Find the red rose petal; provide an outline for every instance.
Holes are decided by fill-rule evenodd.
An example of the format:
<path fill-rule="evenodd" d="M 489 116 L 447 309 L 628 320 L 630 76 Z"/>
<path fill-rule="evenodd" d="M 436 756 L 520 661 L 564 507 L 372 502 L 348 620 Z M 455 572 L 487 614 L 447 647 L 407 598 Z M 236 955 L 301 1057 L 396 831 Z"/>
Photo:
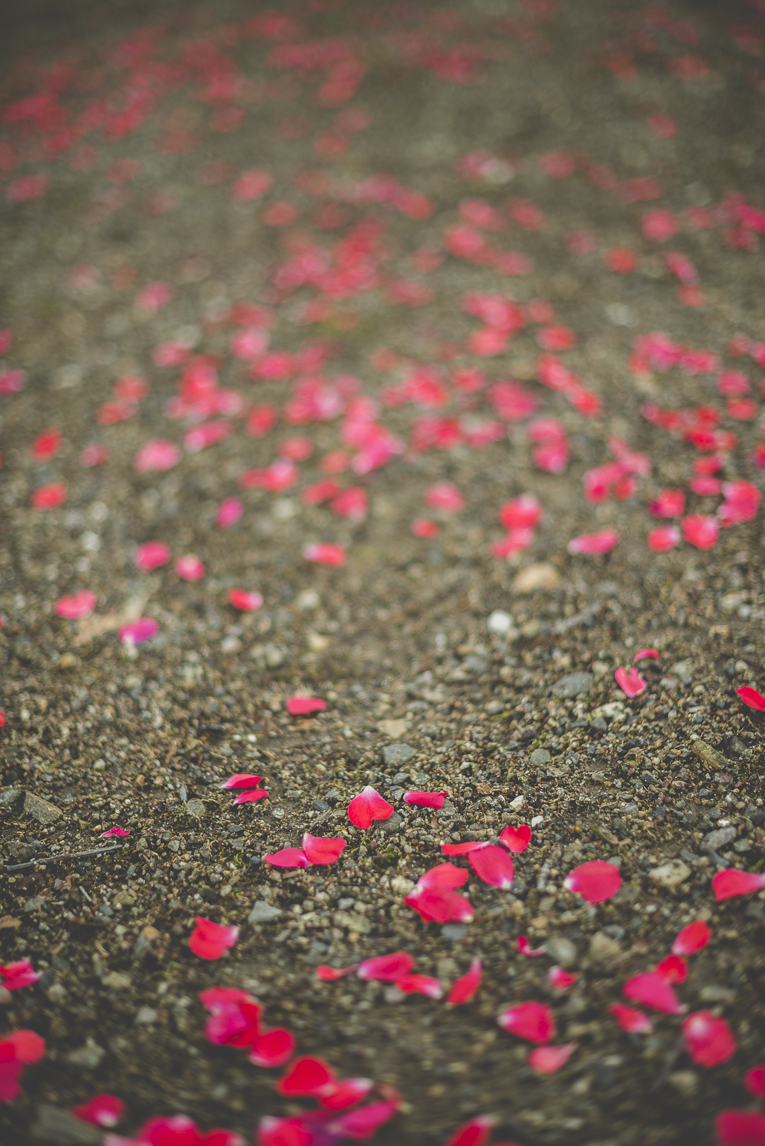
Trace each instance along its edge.
<path fill-rule="evenodd" d="M 557 1072 L 568 1060 L 577 1048 L 577 1044 L 572 1043 L 555 1046 L 540 1046 L 533 1049 L 530 1053 L 528 1059 L 530 1066 L 539 1073 L 549 1074 Z"/>
<path fill-rule="evenodd" d="M 265 862 L 274 867 L 291 869 L 298 868 L 304 868 L 309 866 L 309 862 L 302 848 L 289 847 L 272 854 L 265 854 L 263 858 Z"/>
<path fill-rule="evenodd" d="M 756 690 L 748 686 L 744 686 L 735 691 L 745 705 L 761 712 L 765 712 L 765 696 Z"/>
<path fill-rule="evenodd" d="M 461 1005 L 472 1001 L 480 986 L 482 978 L 482 963 L 479 957 L 472 961 L 468 971 L 454 982 L 447 997 L 447 1002 L 453 1005 Z"/>
<path fill-rule="evenodd" d="M 261 594 L 257 592 L 238 589 L 233 589 L 228 592 L 227 598 L 230 604 L 238 610 L 245 612 L 250 612 L 259 610 L 262 606 L 264 602 Z"/>
<path fill-rule="evenodd" d="M 554 1018 L 551 1010 L 547 1005 L 532 1001 L 522 1003 L 508 1007 L 498 1016 L 498 1023 L 504 1029 L 520 1038 L 540 1044 L 550 1042 L 555 1036 L 556 1029 Z"/>
<path fill-rule="evenodd" d="M 646 681 L 640 676 L 636 669 L 620 667 L 616 670 L 614 675 L 617 683 L 628 698 L 633 698 L 641 694 L 646 691 L 647 685 Z"/>
<path fill-rule="evenodd" d="M 745 1076 L 744 1081 L 747 1090 L 754 1096 L 758 1098 L 765 1098 L 765 1064 L 758 1065 L 750 1069 Z"/>
<path fill-rule="evenodd" d="M 678 984 L 684 982 L 687 977 L 687 964 L 681 956 L 673 953 L 662 960 L 655 968 L 655 972 L 669 984 Z"/>
<path fill-rule="evenodd" d="M 679 1014 L 682 1008 L 671 986 L 657 972 L 644 972 L 631 978 L 623 985 L 623 992 L 627 998 L 667 1014 Z"/>
<path fill-rule="evenodd" d="M 322 981 L 335 981 L 346 976 L 356 969 L 356 964 L 346 968 L 338 969 L 333 968 L 327 965 L 321 965 L 316 968 L 315 974 L 317 978 Z"/>
<path fill-rule="evenodd" d="M 719 1114 L 715 1122 L 716 1135 L 719 1146 L 765 1146 L 765 1114 L 744 1111 L 726 1110 Z"/>
<path fill-rule="evenodd" d="M 393 982 L 411 972 L 415 964 L 414 958 L 406 952 L 401 951 L 388 955 L 374 957 L 364 961 L 358 965 L 357 976 L 363 980 Z"/>
<path fill-rule="evenodd" d="M 692 954 L 704 948 L 709 942 L 712 935 L 712 930 L 707 922 L 703 920 L 697 920 L 683 928 L 678 934 L 672 946 L 672 952 L 677 955 L 684 956 Z"/>
<path fill-rule="evenodd" d="M 223 789 L 237 789 L 255 787 L 263 781 L 264 777 L 251 774 L 234 774 L 219 786 Z"/>
<path fill-rule="evenodd" d="M 718 902 L 731 898 L 749 894 L 765 888 L 765 874 L 744 872 L 737 869 L 724 869 L 716 873 L 712 880 L 712 886 L 715 897 Z"/>
<path fill-rule="evenodd" d="M 535 949 L 532 948 L 527 936 L 523 935 L 518 935 L 516 941 L 518 950 L 524 957 L 533 958 L 540 957 L 546 953 L 546 946 Z"/>
<path fill-rule="evenodd" d="M 608 1010 L 618 1022 L 622 1029 L 630 1033 L 649 1033 L 653 1028 L 652 1020 L 643 1012 L 624 1004 L 616 1003 L 609 1006 Z"/>
<path fill-rule="evenodd" d="M 374 820 L 386 820 L 393 814 L 394 808 L 372 787 L 368 785 L 355 797 L 351 801 L 348 808 L 348 815 L 352 823 L 357 827 L 363 830 L 368 829 Z"/>
<path fill-rule="evenodd" d="M 499 837 L 501 843 L 513 854 L 519 854 L 526 850 L 530 843 L 532 838 L 532 830 L 529 825 L 523 824 L 516 828 L 510 824 L 504 828 Z"/>
<path fill-rule="evenodd" d="M 313 1140 L 313 1135 L 300 1118 L 282 1118 L 267 1116 L 261 1119 L 257 1132 L 257 1146 L 310 1146 Z"/>
<path fill-rule="evenodd" d="M 437 978 L 419 974 L 406 974 L 395 981 L 395 986 L 405 994 L 416 993 L 425 995 L 430 998 L 439 999 L 443 996 L 443 988 Z"/>
<path fill-rule="evenodd" d="M 326 702 L 318 697 L 292 696 L 287 699 L 285 703 L 288 712 L 293 716 L 304 715 L 309 715 L 322 710 L 326 709 Z"/>
<path fill-rule="evenodd" d="M 496 845 L 488 845 L 468 853 L 468 862 L 480 879 L 491 886 L 506 890 L 512 886 L 514 875 L 514 867 L 513 862 L 506 850 Z"/>
<path fill-rule="evenodd" d="M 492 1130 L 498 1120 L 494 1115 L 480 1115 L 459 1128 L 451 1138 L 443 1146 L 487 1146 Z"/>
<path fill-rule="evenodd" d="M 342 838 L 333 838 L 315 837 L 308 833 L 305 833 L 302 840 L 302 847 L 310 865 L 328 865 L 336 862 L 339 858 L 346 846 L 346 841 Z"/>
<path fill-rule="evenodd" d="M 261 1034 L 253 1046 L 248 1059 L 256 1065 L 266 1068 L 281 1066 L 290 1059 L 294 1052 L 296 1041 L 295 1037 L 289 1030 L 282 1028 L 274 1028 Z"/>
<path fill-rule="evenodd" d="M 108 1094 L 102 1094 L 95 1096 L 87 1102 L 75 1108 L 71 1112 L 74 1116 L 85 1122 L 105 1128 L 111 1128 L 117 1125 L 123 1116 L 126 1104 L 119 1098 Z"/>
<path fill-rule="evenodd" d="M 249 802 L 256 802 L 268 796 L 268 792 L 262 789 L 257 788 L 245 791 L 238 795 L 234 801 L 234 805 L 240 805 Z"/>
<path fill-rule="evenodd" d="M 448 793 L 444 792 L 429 792 L 410 790 L 405 792 L 403 798 L 405 803 L 423 806 L 438 809 L 442 808 L 446 797 Z"/>
<path fill-rule="evenodd" d="M 736 1052 L 737 1044 L 730 1027 L 724 1019 L 706 1011 L 699 1011 L 689 1015 L 683 1020 L 682 1029 L 686 1049 L 695 1063 L 710 1068 L 716 1066 L 732 1057 Z"/>
<path fill-rule="evenodd" d="M 288 1097 L 318 1097 L 324 1087 L 335 1082 L 335 1074 L 331 1067 L 322 1059 L 310 1056 L 304 1056 L 295 1060 L 288 1071 L 279 1081 L 276 1088 L 281 1095 Z"/>
<path fill-rule="evenodd" d="M 204 959 L 210 960 L 220 958 L 225 952 L 236 944 L 239 933 L 239 927 L 221 925 L 202 917 L 195 917 L 195 928 L 189 937 L 188 944 L 193 953 Z"/>
<path fill-rule="evenodd" d="M 58 616 L 65 619 L 76 620 L 86 618 L 93 613 L 96 603 L 96 595 L 90 590 L 83 590 L 76 594 L 59 598 L 55 605 L 55 611 Z"/>
<path fill-rule="evenodd" d="M 601 903 L 613 897 L 621 886 L 621 876 L 619 870 L 616 866 L 605 861 L 594 860 L 580 865 L 576 868 L 565 878 L 564 883 L 565 888 L 572 893 L 580 895 L 589 903 Z"/>

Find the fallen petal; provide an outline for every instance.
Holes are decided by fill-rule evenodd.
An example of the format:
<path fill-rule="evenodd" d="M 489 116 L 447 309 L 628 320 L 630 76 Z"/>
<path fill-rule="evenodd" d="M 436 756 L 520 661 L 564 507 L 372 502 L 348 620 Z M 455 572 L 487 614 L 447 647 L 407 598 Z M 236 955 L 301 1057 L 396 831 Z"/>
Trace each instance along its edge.
<path fill-rule="evenodd" d="M 709 942 L 712 935 L 712 930 L 707 922 L 703 920 L 697 920 L 683 928 L 678 934 L 672 946 L 672 952 L 677 955 L 684 956 L 692 954 L 704 948 Z"/>
<path fill-rule="evenodd" d="M 291 715 L 309 715 L 315 712 L 326 709 L 326 702 L 320 698 L 301 696 L 294 696 L 287 699 L 286 704 L 286 708 Z"/>
<path fill-rule="evenodd" d="M 716 1135 L 719 1146 L 765 1146 L 765 1114 L 743 1111 L 727 1110 L 720 1113 L 717 1118 L 715 1124 Z"/>
<path fill-rule="evenodd" d="M 265 862 L 272 866 L 279 868 L 304 868 L 309 866 L 309 862 L 302 848 L 289 847 L 272 854 L 265 854 L 263 858 Z"/>
<path fill-rule="evenodd" d="M 278 1081 L 276 1089 L 281 1095 L 289 1097 L 318 1097 L 322 1089 L 335 1082 L 335 1074 L 331 1067 L 322 1059 L 310 1056 L 305 1056 L 294 1060 L 287 1073 Z"/>
<path fill-rule="evenodd" d="M 437 978 L 419 974 L 407 974 L 395 980 L 395 985 L 403 994 L 417 993 L 425 995 L 430 998 L 439 999 L 443 996 L 443 989 L 440 982 Z"/>
<path fill-rule="evenodd" d="M 461 1005 L 472 1001 L 480 986 L 482 978 L 482 963 L 480 958 L 475 958 L 471 963 L 469 970 L 462 976 L 455 981 L 447 997 L 447 1002 L 453 1005 Z"/>
<path fill-rule="evenodd" d="M 442 808 L 448 792 L 429 792 L 408 790 L 404 794 L 403 799 L 405 803 L 418 805 L 438 809 Z"/>
<path fill-rule="evenodd" d="M 281 1066 L 290 1059 L 294 1052 L 296 1041 L 295 1037 L 289 1030 L 282 1028 L 273 1028 L 259 1036 L 252 1048 L 249 1059 L 253 1064 L 265 1068 L 271 1068 Z"/>
<path fill-rule="evenodd" d="M 528 939 L 525 935 L 519 935 L 516 940 L 518 949 L 521 954 L 526 957 L 539 957 L 546 953 L 546 947 L 541 947 L 537 949 L 532 949 Z"/>
<path fill-rule="evenodd" d="M 627 998 L 667 1014 L 679 1014 L 682 1008 L 671 986 L 657 972 L 645 972 L 631 978 L 623 985 L 623 993 Z"/>
<path fill-rule="evenodd" d="M 686 1049 L 694 1062 L 708 1068 L 716 1066 L 732 1057 L 736 1052 L 737 1044 L 729 1025 L 722 1017 L 718 1017 L 708 1011 L 700 1011 L 688 1015 L 681 1024 Z"/>
<path fill-rule="evenodd" d="M 614 675 L 617 683 L 628 698 L 633 698 L 641 694 L 646 691 L 647 685 L 646 681 L 640 676 L 636 669 L 620 667 L 616 670 Z"/>
<path fill-rule="evenodd" d="M 388 955 L 374 957 L 364 961 L 358 965 L 357 976 L 363 980 L 393 982 L 410 973 L 415 965 L 414 957 L 405 952 L 401 951 Z"/>
<path fill-rule="evenodd" d="M 368 785 L 355 797 L 351 801 L 348 808 L 348 817 L 355 826 L 363 830 L 368 829 L 374 820 L 386 820 L 393 814 L 394 808 L 372 787 Z"/>
<path fill-rule="evenodd" d="M 712 880 L 712 886 L 715 897 L 718 902 L 731 898 L 753 893 L 765 888 L 765 874 L 744 872 L 737 869 L 724 869 L 716 873 Z"/>
<path fill-rule="evenodd" d="M 238 795 L 234 801 L 234 805 L 240 805 L 247 802 L 256 802 L 268 796 L 268 792 L 262 789 L 256 788 L 258 789 L 251 789 Z"/>
<path fill-rule="evenodd" d="M 219 786 L 223 789 L 237 789 L 255 787 L 263 781 L 264 777 L 251 774 L 234 774 Z"/>
<path fill-rule="evenodd" d="M 556 965 L 550 968 L 548 972 L 548 979 L 553 988 L 560 990 L 566 990 L 573 986 L 577 981 L 578 977 L 576 974 L 569 972 Z"/>
<path fill-rule="evenodd" d="M 87 1102 L 75 1108 L 71 1112 L 74 1116 L 85 1122 L 105 1128 L 112 1128 L 120 1121 L 123 1116 L 125 1108 L 124 1102 L 118 1097 L 106 1094 L 95 1096 Z"/>
<path fill-rule="evenodd" d="M 346 847 L 346 841 L 342 838 L 329 838 L 315 837 L 305 832 L 302 841 L 302 847 L 308 861 L 311 865 L 328 865 L 336 862 Z"/>
<path fill-rule="evenodd" d="M 497 1020 L 499 1025 L 504 1029 L 520 1038 L 540 1044 L 550 1042 L 555 1036 L 556 1031 L 554 1018 L 551 1010 L 547 1005 L 532 1001 L 508 1007 L 500 1013 Z"/>
<path fill-rule="evenodd" d="M 532 830 L 529 825 L 523 824 L 516 828 L 510 825 L 504 828 L 499 837 L 500 842 L 513 854 L 521 854 L 529 845 L 532 838 Z"/>
<path fill-rule="evenodd" d="M 506 850 L 496 845 L 489 844 L 468 854 L 468 862 L 480 879 L 491 886 L 506 890 L 512 886 L 514 875 L 514 867 L 512 859 Z"/>
<path fill-rule="evenodd" d="M 572 1043 L 555 1046 L 540 1046 L 533 1049 L 530 1053 L 528 1059 L 530 1067 L 539 1073 L 549 1074 L 557 1072 L 568 1060 L 577 1048 L 578 1044 Z"/>
<path fill-rule="evenodd" d="M 748 686 L 745 686 L 736 690 L 737 695 L 739 696 L 744 704 L 758 711 L 765 712 L 765 696 L 756 690 Z"/>
<path fill-rule="evenodd" d="M 621 876 L 619 870 L 616 866 L 605 861 L 596 860 L 583 863 L 571 871 L 564 881 L 565 888 L 572 893 L 577 894 L 590 903 L 598 903 L 606 901 L 616 894 L 621 885 Z"/>

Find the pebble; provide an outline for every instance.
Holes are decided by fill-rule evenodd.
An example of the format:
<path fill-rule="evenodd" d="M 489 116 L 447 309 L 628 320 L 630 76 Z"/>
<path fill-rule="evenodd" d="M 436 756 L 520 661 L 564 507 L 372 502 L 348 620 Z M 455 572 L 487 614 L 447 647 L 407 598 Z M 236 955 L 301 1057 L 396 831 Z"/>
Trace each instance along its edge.
<path fill-rule="evenodd" d="M 555 696 L 562 699 L 570 699 L 589 692 L 593 683 L 593 674 L 586 672 L 575 672 L 559 678 L 552 687 L 552 691 Z"/>
<path fill-rule="evenodd" d="M 54 805 L 34 794 L 29 792 L 25 793 L 23 812 L 30 815 L 40 823 L 45 825 L 53 823 L 57 820 L 62 817 L 62 812 Z"/>
<path fill-rule="evenodd" d="M 253 923 L 257 923 L 268 922 L 276 919 L 282 914 L 282 910 L 262 900 L 257 900 L 253 906 L 247 918 L 248 922 Z"/>
<path fill-rule="evenodd" d="M 380 822 L 379 826 L 379 830 L 386 833 L 393 833 L 399 831 L 403 824 L 403 819 L 399 814 L 394 812 L 388 819 Z"/>
<path fill-rule="evenodd" d="M 13 787 L 9 787 L 0 791 L 0 807 L 7 807 L 11 806 L 21 799 L 24 795 L 23 790 Z"/>
<path fill-rule="evenodd" d="M 732 842 L 736 838 L 737 830 L 734 826 L 729 826 L 714 830 L 706 835 L 701 842 L 700 847 L 706 851 L 716 851 Z"/>
<path fill-rule="evenodd" d="M 619 958 L 622 954 L 622 950 L 618 942 L 611 938 L 603 931 L 598 931 L 591 937 L 589 948 L 589 957 L 595 963 L 606 964 L 610 963 Z"/>
<path fill-rule="evenodd" d="M 136 1014 L 135 1021 L 136 1025 L 152 1025 L 157 1021 L 158 1013 L 155 1009 L 148 1006 L 141 1006 Z"/>
<path fill-rule="evenodd" d="M 71 1051 L 66 1057 L 67 1062 L 75 1066 L 81 1067 L 94 1070 L 99 1066 L 106 1053 L 105 1049 L 98 1045 L 92 1038 L 88 1038 L 83 1046 Z"/>
<path fill-rule="evenodd" d="M 36 1116 L 30 1130 L 31 1141 L 46 1146 L 99 1146 L 103 1138 L 103 1131 L 98 1127 L 92 1125 L 76 1117 L 67 1111 L 47 1104 L 39 1104 L 36 1108 Z"/>
<path fill-rule="evenodd" d="M 387 719 L 378 722 L 378 729 L 394 741 L 398 741 L 406 733 L 408 725 L 406 720 L 400 719 Z"/>
<path fill-rule="evenodd" d="M 467 926 L 462 923 L 447 923 L 441 927 L 441 934 L 445 939 L 458 940 L 463 938 L 467 933 Z"/>
<path fill-rule="evenodd" d="M 496 635 L 506 635 L 514 626 L 514 621 L 512 616 L 508 613 L 502 610 L 494 610 L 489 616 L 487 622 L 487 627 L 489 632 Z"/>
<path fill-rule="evenodd" d="M 531 765 L 536 766 L 541 766 L 547 764 L 552 759 L 549 751 L 543 748 L 537 748 L 531 753 L 530 760 Z"/>
<path fill-rule="evenodd" d="M 675 888 L 691 876 L 691 870 L 685 863 L 676 859 L 652 869 L 648 874 L 650 879 L 659 886 L 670 888 Z"/>
<path fill-rule="evenodd" d="M 130 976 L 122 972 L 114 971 L 104 976 L 102 980 L 102 984 L 109 989 L 118 990 L 125 990 L 131 987 L 132 981 Z"/>
<path fill-rule="evenodd" d="M 692 743 L 692 749 L 702 762 L 711 767 L 719 769 L 727 769 L 730 765 L 727 759 L 705 741 L 698 739 Z"/>
<path fill-rule="evenodd" d="M 201 818 L 205 815 L 206 809 L 204 801 L 195 798 L 187 801 L 185 807 L 188 814 L 197 819 Z"/>
<path fill-rule="evenodd" d="M 407 743 L 397 742 L 388 745 L 383 748 L 383 756 L 385 764 L 389 766 L 395 766 L 405 764 L 416 755 L 416 750 Z"/>
<path fill-rule="evenodd" d="M 549 590 L 557 586 L 560 580 L 560 573 L 556 567 L 548 562 L 540 562 L 528 566 L 517 574 L 512 583 L 513 591 L 520 594 L 526 594 L 541 590 Z"/>
<path fill-rule="evenodd" d="M 565 967 L 569 967 L 575 964 L 577 960 L 577 949 L 574 943 L 569 939 L 563 936 L 556 936 L 547 941 L 547 951 L 549 956 L 559 965 Z"/>

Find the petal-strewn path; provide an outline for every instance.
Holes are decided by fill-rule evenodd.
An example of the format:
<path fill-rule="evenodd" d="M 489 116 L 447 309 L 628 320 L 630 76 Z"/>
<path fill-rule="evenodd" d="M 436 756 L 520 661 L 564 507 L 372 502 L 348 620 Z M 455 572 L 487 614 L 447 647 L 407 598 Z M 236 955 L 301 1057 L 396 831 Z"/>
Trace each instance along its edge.
<path fill-rule="evenodd" d="M 611 0 L 498 0 L 392 4 L 313 0 L 268 9 L 238 0 L 76 6 L 57 1 L 17 11 L 0 52 L 0 621 L 0 839 L 0 1135 L 4 1143 L 125 1140 L 145 1146 L 324 1146 L 354 1139 L 428 1146 L 763 1146 L 765 844 L 762 770 L 765 664 L 761 489 L 765 460 L 764 176 L 765 8 L 761 3 L 630 5 Z"/>

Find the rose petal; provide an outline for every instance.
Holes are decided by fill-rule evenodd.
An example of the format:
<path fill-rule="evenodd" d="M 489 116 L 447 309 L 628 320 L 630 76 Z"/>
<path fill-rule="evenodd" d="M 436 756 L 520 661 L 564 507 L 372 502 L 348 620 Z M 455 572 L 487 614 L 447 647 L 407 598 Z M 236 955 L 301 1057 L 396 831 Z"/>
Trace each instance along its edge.
<path fill-rule="evenodd" d="M 598 903 L 606 901 L 616 894 L 621 885 L 621 876 L 619 870 L 616 866 L 605 861 L 594 860 L 583 863 L 571 871 L 564 881 L 565 888 L 572 893 L 580 895 L 589 903 Z"/>
<path fill-rule="evenodd" d="M 295 1036 L 289 1030 L 282 1028 L 274 1028 L 263 1033 L 257 1040 L 253 1046 L 249 1056 L 249 1061 L 260 1067 L 269 1068 L 280 1066 L 289 1060 L 293 1054 L 296 1044 Z"/>
<path fill-rule="evenodd" d="M 355 964 L 346 968 L 338 969 L 333 968 L 327 965 L 321 965 L 316 968 L 315 974 L 317 978 L 322 981 L 334 981 L 346 976 L 357 969 Z"/>
<path fill-rule="evenodd" d="M 279 1081 L 276 1088 L 281 1095 L 288 1097 L 318 1097 L 324 1087 L 335 1082 L 335 1074 L 331 1067 L 322 1059 L 310 1056 L 304 1056 L 295 1060 L 287 1072 Z"/>
<path fill-rule="evenodd" d="M 313 1135 L 300 1118 L 282 1118 L 267 1116 L 261 1119 L 257 1132 L 257 1146 L 310 1146 L 313 1141 Z"/>
<path fill-rule="evenodd" d="M 201 958 L 210 960 L 220 958 L 225 952 L 236 944 L 239 933 L 239 927 L 221 925 L 202 917 L 195 917 L 195 927 L 188 940 L 190 950 Z"/>
<path fill-rule="evenodd" d="M 568 1060 L 577 1048 L 577 1043 L 571 1043 L 555 1046 L 540 1046 L 533 1049 L 529 1054 L 528 1060 L 531 1067 L 539 1073 L 549 1074 L 557 1072 Z"/>
<path fill-rule="evenodd" d="M 694 1062 L 708 1068 L 716 1066 L 732 1057 L 736 1052 L 737 1044 L 732 1032 L 726 1021 L 708 1011 L 699 1011 L 689 1015 L 683 1020 L 682 1029 L 686 1049 Z"/>
<path fill-rule="evenodd" d="M 763 1146 L 765 1142 L 765 1114 L 743 1111 L 727 1110 L 720 1113 L 715 1122 L 716 1135 L 719 1146 Z"/>
<path fill-rule="evenodd" d="M 263 858 L 265 862 L 272 866 L 279 868 L 303 868 L 308 867 L 309 862 L 302 848 L 289 847 L 272 854 L 265 854 Z"/>
<path fill-rule="evenodd" d="M 499 837 L 500 842 L 513 854 L 519 854 L 526 850 L 530 843 L 532 838 L 532 830 L 529 825 L 525 824 L 516 827 L 509 825 L 504 828 Z"/>
<path fill-rule="evenodd" d="M 567 990 L 577 982 L 578 978 L 576 974 L 569 972 L 558 966 L 553 966 L 548 971 L 548 979 L 553 988 L 557 990 Z"/>
<path fill-rule="evenodd" d="M 263 781 L 264 777 L 251 774 L 234 774 L 219 786 L 223 789 L 237 789 L 255 787 Z"/>
<path fill-rule="evenodd" d="M 394 808 L 372 787 L 367 785 L 358 795 L 351 800 L 348 809 L 348 815 L 352 823 L 358 828 L 365 830 L 369 828 L 374 820 L 387 820 L 394 813 Z"/>
<path fill-rule="evenodd" d="M 114 1127 L 122 1118 L 125 1108 L 125 1104 L 120 1098 L 107 1094 L 102 1094 L 95 1096 L 87 1102 L 75 1108 L 71 1112 L 74 1116 L 85 1122 L 105 1128 Z"/>
<path fill-rule="evenodd" d="M 419 974 L 407 974 L 395 980 L 395 986 L 405 994 L 418 993 L 433 999 L 440 999 L 443 995 L 443 988 L 437 978 Z"/>
<path fill-rule="evenodd" d="M 291 715 L 309 715 L 315 712 L 326 709 L 326 701 L 316 697 L 292 696 L 286 700 L 286 708 Z"/>
<path fill-rule="evenodd" d="M 682 1008 L 671 986 L 657 972 L 643 972 L 629 979 L 623 986 L 623 993 L 627 998 L 667 1014 L 679 1014 Z"/>
<path fill-rule="evenodd" d="M 537 1043 L 546 1043 L 555 1037 L 555 1021 L 551 1010 L 547 1005 L 532 1001 L 522 1003 L 508 1007 L 498 1015 L 498 1024 L 504 1029 L 520 1038 Z"/>
<path fill-rule="evenodd" d="M 705 947 L 709 942 L 712 935 L 712 930 L 707 922 L 703 920 L 697 920 L 683 928 L 678 934 L 672 946 L 672 952 L 677 955 L 686 956 L 697 952 Z"/>
<path fill-rule="evenodd" d="M 358 965 L 357 976 L 363 980 L 393 982 L 411 972 L 415 964 L 414 958 L 406 952 L 401 951 L 388 955 L 374 957 L 364 961 Z"/>
<path fill-rule="evenodd" d="M 765 888 L 765 874 L 744 872 L 737 869 L 724 869 L 717 872 L 712 880 L 712 886 L 715 897 L 718 902 L 731 898 L 753 893 Z"/>
<path fill-rule="evenodd" d="M 493 1115 L 480 1115 L 459 1128 L 444 1146 L 485 1146 L 488 1142 L 493 1128 L 499 1119 Z"/>
<path fill-rule="evenodd" d="M 738 694 L 744 704 L 758 711 L 765 712 L 765 696 L 756 690 L 748 686 L 744 686 L 736 690 L 737 696 Z"/>
<path fill-rule="evenodd" d="M 496 845 L 489 844 L 468 854 L 468 862 L 480 879 L 491 886 L 506 890 L 512 886 L 514 875 L 514 867 L 512 859 L 506 850 Z"/>
<path fill-rule="evenodd" d="M 58 616 L 65 619 L 76 620 L 86 618 L 93 613 L 96 603 L 96 595 L 90 590 L 83 590 L 76 594 L 59 598 L 55 605 L 55 611 Z"/>
<path fill-rule="evenodd" d="M 629 1033 L 649 1033 L 653 1028 L 652 1020 L 643 1012 L 624 1004 L 616 1003 L 610 1005 L 608 1009 L 623 1029 Z"/>
<path fill-rule="evenodd" d="M 430 792 L 410 790 L 404 793 L 403 799 L 405 803 L 429 807 L 436 809 L 441 809 L 448 794 L 447 792 Z"/>
<path fill-rule="evenodd" d="M 518 950 L 523 956 L 531 958 L 540 957 L 546 953 L 545 945 L 537 949 L 532 949 L 528 938 L 524 935 L 519 935 L 516 941 Z"/>
<path fill-rule="evenodd" d="M 346 846 L 346 841 L 342 838 L 331 838 L 315 837 L 305 832 L 302 841 L 302 847 L 308 861 L 311 865 L 328 865 L 336 862 L 339 858 Z"/>
<path fill-rule="evenodd" d="M 447 1002 L 452 1005 L 461 1005 L 472 1001 L 480 986 L 482 978 L 482 963 L 479 957 L 472 961 L 468 971 L 454 982 L 447 998 Z"/>
<path fill-rule="evenodd" d="M 628 698 L 633 698 L 641 694 L 646 691 L 647 685 L 646 681 L 640 676 L 636 669 L 620 667 L 616 670 L 614 675 L 617 683 Z"/>

